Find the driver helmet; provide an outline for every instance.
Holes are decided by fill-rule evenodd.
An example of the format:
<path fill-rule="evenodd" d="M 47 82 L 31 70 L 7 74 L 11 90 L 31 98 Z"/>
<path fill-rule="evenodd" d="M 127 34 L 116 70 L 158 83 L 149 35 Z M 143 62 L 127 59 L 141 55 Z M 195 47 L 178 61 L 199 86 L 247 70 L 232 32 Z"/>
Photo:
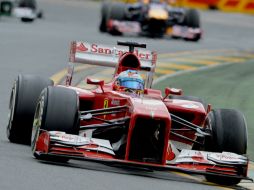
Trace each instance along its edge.
<path fill-rule="evenodd" d="M 139 93 L 143 91 L 144 89 L 144 81 L 141 76 L 138 72 L 138 71 L 129 69 L 129 70 L 124 71 L 120 73 L 117 77 L 116 81 L 115 82 L 116 89 L 122 90 L 128 92 L 132 92 Z"/>

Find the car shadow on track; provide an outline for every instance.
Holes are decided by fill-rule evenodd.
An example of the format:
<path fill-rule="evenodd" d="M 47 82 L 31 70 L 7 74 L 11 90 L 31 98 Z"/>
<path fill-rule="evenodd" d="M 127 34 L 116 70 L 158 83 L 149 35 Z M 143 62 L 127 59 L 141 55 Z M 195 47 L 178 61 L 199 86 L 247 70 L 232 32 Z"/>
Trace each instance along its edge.
<path fill-rule="evenodd" d="M 197 180 L 182 176 L 174 172 L 156 171 L 150 169 L 144 168 L 140 168 L 123 166 L 119 166 L 105 165 L 103 164 L 86 161 L 73 161 L 66 163 L 53 162 L 45 161 L 40 160 L 39 162 L 45 164 L 57 165 L 63 167 L 67 167 L 97 171 L 104 172 L 108 172 L 127 175 L 131 175 L 143 177 L 147 177 L 157 179 L 164 180 L 168 180 L 187 183 L 193 183 L 202 185 L 206 185 L 218 187 L 218 186 L 219 185 L 210 183 L 208 184 L 204 178 L 200 177 L 200 180 Z M 232 187 L 232 186 L 229 188 L 240 190 L 248 190 L 247 188 L 236 186 Z M 219 186 L 222 187 L 229 187 L 227 186 Z"/>

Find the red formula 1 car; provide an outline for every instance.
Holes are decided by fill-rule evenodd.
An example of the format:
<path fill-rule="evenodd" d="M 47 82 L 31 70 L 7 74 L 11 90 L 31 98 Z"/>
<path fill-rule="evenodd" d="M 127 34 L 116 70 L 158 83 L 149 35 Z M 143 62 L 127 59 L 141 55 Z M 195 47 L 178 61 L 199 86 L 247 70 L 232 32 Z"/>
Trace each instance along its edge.
<path fill-rule="evenodd" d="M 10 101 L 9 123 L 7 129 L 8 138 L 12 142 L 30 144 L 31 142 L 33 154 L 37 159 L 59 161 L 63 162 L 72 159 L 100 162 L 105 164 L 147 168 L 155 170 L 176 171 L 205 175 L 207 180 L 221 184 L 231 185 L 239 183 L 243 179 L 247 179 L 248 160 L 245 155 L 247 147 L 247 130 L 244 116 L 238 110 L 224 109 L 211 110 L 211 106 L 207 104 L 199 98 L 191 96 L 183 96 L 181 90 L 172 88 L 166 88 L 164 97 L 160 90 L 151 89 L 156 63 L 156 53 L 141 49 L 147 45 L 130 42 L 118 42 L 118 44 L 130 47 L 111 47 L 83 42 L 71 42 L 70 62 L 64 85 L 58 85 L 54 86 L 51 80 L 40 77 L 28 75 L 20 75 L 13 85 Z M 102 80 L 88 78 L 84 81 L 85 73 L 89 75 L 93 72 L 92 68 L 88 69 L 84 64 L 110 67 L 115 68 L 113 79 L 107 83 Z M 87 84 L 92 85 L 92 89 L 84 89 Z"/>
<path fill-rule="evenodd" d="M 114 2 L 105 1 L 102 3 L 101 14 L 101 20 L 99 28 L 101 32 L 107 32 L 113 35 L 133 34 L 151 37 L 160 37 L 167 36 L 175 38 L 182 38 L 186 40 L 193 41 L 197 41 L 201 38 L 202 34 L 202 30 L 200 24 L 200 17 L 198 12 L 194 9 L 188 9 L 173 7 L 167 4 L 157 0 L 150 0 L 149 2 L 145 2 L 141 1 L 137 3 L 133 4 Z"/>

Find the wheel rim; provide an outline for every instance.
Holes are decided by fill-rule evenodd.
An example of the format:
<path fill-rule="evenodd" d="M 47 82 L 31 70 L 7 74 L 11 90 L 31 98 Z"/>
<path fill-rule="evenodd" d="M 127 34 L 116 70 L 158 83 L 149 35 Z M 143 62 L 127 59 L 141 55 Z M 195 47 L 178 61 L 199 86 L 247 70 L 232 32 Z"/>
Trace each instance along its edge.
<path fill-rule="evenodd" d="M 8 139 L 10 137 L 10 133 L 12 125 L 14 114 L 15 107 L 16 101 L 17 86 L 17 82 L 16 80 L 12 89 L 10 100 L 9 105 L 8 123 L 7 128 L 7 135 Z"/>
<path fill-rule="evenodd" d="M 34 118 L 32 130 L 31 141 L 32 152 L 34 153 L 36 150 L 36 144 L 39 136 L 42 120 L 44 104 L 45 100 L 44 96 L 43 95 L 40 99 L 39 103 L 37 104 Z"/>

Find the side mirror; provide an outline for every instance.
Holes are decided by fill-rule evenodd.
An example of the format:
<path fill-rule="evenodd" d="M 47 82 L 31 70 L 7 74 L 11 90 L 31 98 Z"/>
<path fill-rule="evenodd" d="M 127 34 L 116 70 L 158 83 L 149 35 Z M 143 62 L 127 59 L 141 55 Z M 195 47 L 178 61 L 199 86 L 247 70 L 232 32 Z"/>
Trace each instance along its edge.
<path fill-rule="evenodd" d="M 104 93 L 104 89 L 103 88 L 104 84 L 104 80 L 100 80 L 96 79 L 87 78 L 87 84 L 98 85 L 100 86 L 103 93 Z"/>
<path fill-rule="evenodd" d="M 166 87 L 164 93 L 165 91 L 165 97 L 162 99 L 165 100 L 170 94 L 175 95 L 182 95 L 183 93 L 182 89 L 179 89 Z"/>

